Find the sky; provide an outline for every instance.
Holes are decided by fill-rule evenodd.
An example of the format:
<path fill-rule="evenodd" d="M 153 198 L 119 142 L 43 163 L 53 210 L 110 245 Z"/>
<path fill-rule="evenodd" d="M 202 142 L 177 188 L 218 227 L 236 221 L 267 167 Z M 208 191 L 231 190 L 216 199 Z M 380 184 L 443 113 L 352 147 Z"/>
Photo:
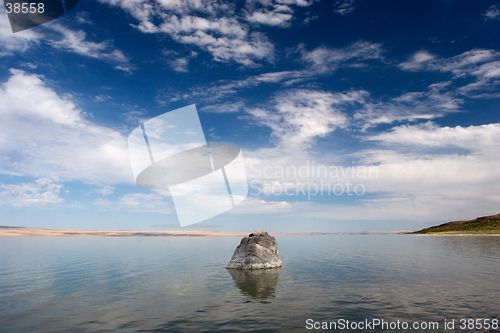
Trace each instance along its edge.
<path fill-rule="evenodd" d="M 51 228 L 139 230 L 181 230 L 169 190 L 147 190 L 135 185 L 127 147 L 128 134 L 146 120 L 195 103 L 207 141 L 236 143 L 241 147 L 249 185 L 248 197 L 232 210 L 184 229 L 218 231 L 335 232 L 393 230 L 415 230 L 439 223 L 500 213 L 500 1 L 422 0 L 364 0 L 268 0 L 222 1 L 190 0 L 81 0 L 73 10 L 49 23 L 13 34 L 3 5 L 0 9 L 0 225 Z"/>

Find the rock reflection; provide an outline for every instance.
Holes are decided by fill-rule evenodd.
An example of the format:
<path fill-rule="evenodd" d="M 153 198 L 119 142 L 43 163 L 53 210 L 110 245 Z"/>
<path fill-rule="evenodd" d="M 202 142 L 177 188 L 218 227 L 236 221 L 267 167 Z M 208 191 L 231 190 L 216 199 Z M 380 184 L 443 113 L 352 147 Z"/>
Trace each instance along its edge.
<path fill-rule="evenodd" d="M 279 275 L 281 271 L 281 268 L 276 268 L 272 269 L 247 270 L 233 269 L 228 269 L 233 279 L 243 295 L 250 296 L 255 300 L 261 303 L 267 303 L 266 299 L 270 297 L 274 297 L 275 289 L 279 279 Z"/>

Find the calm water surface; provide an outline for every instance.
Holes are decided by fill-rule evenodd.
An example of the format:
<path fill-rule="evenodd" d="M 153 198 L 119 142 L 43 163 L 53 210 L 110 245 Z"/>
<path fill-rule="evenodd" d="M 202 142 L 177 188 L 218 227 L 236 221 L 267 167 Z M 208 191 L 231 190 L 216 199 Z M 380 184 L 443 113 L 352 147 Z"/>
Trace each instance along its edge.
<path fill-rule="evenodd" d="M 184 332 L 215 331 L 305 332 L 307 319 L 318 321 L 381 319 L 388 321 L 440 321 L 464 318 L 500 318 L 500 236 L 458 236 L 448 237 L 403 235 L 329 235 L 325 236 L 296 236 L 276 237 L 283 265 L 281 269 L 251 272 L 225 270 L 226 266 L 241 237 L 134 237 L 130 238 L 40 237 L 0 238 L 0 332 L 55 332 L 68 331 L 91 332 Z"/>

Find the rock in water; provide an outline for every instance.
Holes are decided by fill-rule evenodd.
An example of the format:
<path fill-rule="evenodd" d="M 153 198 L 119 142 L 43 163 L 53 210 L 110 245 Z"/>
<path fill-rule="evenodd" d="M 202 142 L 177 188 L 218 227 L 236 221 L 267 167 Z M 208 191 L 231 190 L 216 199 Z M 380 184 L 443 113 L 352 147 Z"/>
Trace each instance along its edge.
<path fill-rule="evenodd" d="M 256 230 L 256 231 L 245 237 L 241 240 L 240 244 L 236 249 L 229 263 L 225 268 L 238 269 L 264 269 L 281 267 L 282 262 L 278 257 L 278 247 L 275 238 L 271 236 L 264 230 Z"/>

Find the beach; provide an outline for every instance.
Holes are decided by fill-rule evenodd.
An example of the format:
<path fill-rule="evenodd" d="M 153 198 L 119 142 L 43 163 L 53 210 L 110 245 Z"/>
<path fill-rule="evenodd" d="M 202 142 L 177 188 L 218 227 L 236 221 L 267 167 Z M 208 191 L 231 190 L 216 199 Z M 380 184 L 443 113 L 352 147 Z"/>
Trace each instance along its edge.
<path fill-rule="evenodd" d="M 41 236 L 69 236 L 92 237 L 104 237 L 108 236 L 113 237 L 150 236 L 218 236 L 222 237 L 237 236 L 243 237 L 251 233 L 251 231 L 245 232 L 228 232 L 206 231 L 157 231 L 111 230 L 86 230 L 64 229 L 31 228 L 17 227 L 0 227 L 0 237 Z M 403 234 L 412 232 L 407 230 L 397 230 L 395 231 L 379 231 L 357 232 L 306 232 L 284 233 L 271 233 L 275 236 L 324 235 L 346 235 L 350 234 L 354 235 L 367 234 Z"/>

